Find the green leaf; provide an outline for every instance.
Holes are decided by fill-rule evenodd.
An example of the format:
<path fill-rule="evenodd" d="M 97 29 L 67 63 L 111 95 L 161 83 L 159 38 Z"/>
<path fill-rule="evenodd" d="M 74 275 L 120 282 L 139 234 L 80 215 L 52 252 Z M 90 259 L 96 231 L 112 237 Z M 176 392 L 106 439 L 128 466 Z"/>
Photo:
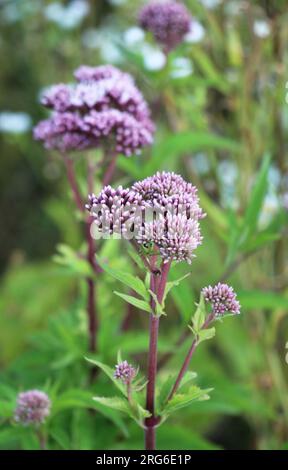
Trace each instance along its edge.
<path fill-rule="evenodd" d="M 191 273 L 188 273 L 186 274 L 180 278 L 173 281 L 168 282 L 166 283 L 165 292 L 163 300 L 165 301 L 166 297 L 173 287 L 179 286 L 181 282 L 182 281 L 191 275 Z"/>
<path fill-rule="evenodd" d="M 209 149 L 225 149 L 234 152 L 239 152 L 241 148 L 238 143 L 225 137 L 209 133 L 203 133 L 199 132 L 195 133 L 189 131 L 186 131 L 175 134 L 171 134 L 155 145 L 152 157 L 146 164 L 142 170 L 142 177 L 152 175 L 155 171 L 162 169 L 164 162 L 166 166 L 170 159 L 174 164 L 176 159 L 187 153 Z"/>
<path fill-rule="evenodd" d="M 248 252 L 255 251 L 255 250 L 264 246 L 268 243 L 271 243 L 281 238 L 281 234 L 279 233 L 273 233 L 268 231 L 265 231 L 258 233 L 252 238 L 247 240 L 247 241 L 243 246 L 243 251 Z"/>
<path fill-rule="evenodd" d="M 131 410 L 129 404 L 125 399 L 118 397 L 113 397 L 109 398 L 105 397 L 93 397 L 93 400 L 98 403 L 107 407 L 127 414 L 131 417 Z"/>
<path fill-rule="evenodd" d="M 169 374 L 167 378 L 163 381 L 159 388 L 159 390 L 157 398 L 157 409 L 160 414 L 163 410 L 167 401 L 167 399 L 172 388 L 176 380 L 177 376 L 177 374 Z M 178 390 L 179 391 L 190 382 L 196 378 L 197 374 L 196 373 L 191 371 L 187 371 L 183 378 L 181 382 L 181 384 Z"/>
<path fill-rule="evenodd" d="M 206 310 L 205 301 L 203 295 L 204 294 L 201 294 L 199 303 L 197 307 L 196 311 L 192 318 L 192 322 L 193 330 L 194 331 L 196 335 L 198 335 L 205 321 L 206 314 Z"/>
<path fill-rule="evenodd" d="M 84 358 L 89 362 L 95 366 L 99 367 L 109 378 L 120 391 L 126 398 L 127 393 L 126 388 L 122 383 L 122 382 L 114 378 L 114 369 L 113 369 L 107 365 L 99 361 L 92 358 L 86 358 L 88 357 Z"/>
<path fill-rule="evenodd" d="M 161 305 L 159 302 L 157 296 L 153 291 L 149 290 L 149 292 L 154 301 L 155 305 L 154 312 L 155 315 L 159 317 L 162 315 L 166 315 L 164 309 L 164 303 L 163 301 Z"/>
<path fill-rule="evenodd" d="M 10 418 L 14 415 L 13 414 L 15 407 L 15 403 L 13 402 L 4 401 L 0 402 L 0 417 L 3 418 Z"/>
<path fill-rule="evenodd" d="M 201 203 L 201 206 L 206 213 L 211 223 L 212 227 L 220 238 L 227 242 L 229 239 L 228 229 L 229 231 L 229 225 L 226 213 L 214 202 L 212 200 L 204 191 L 199 191 L 199 195 Z"/>
<path fill-rule="evenodd" d="M 127 286 L 132 289 L 141 296 L 145 300 L 149 301 L 149 294 L 142 280 L 136 276 L 132 274 L 115 269 L 108 266 L 104 263 L 97 256 L 97 260 L 101 268 L 107 273 Z"/>
<path fill-rule="evenodd" d="M 92 397 L 90 392 L 85 390 L 71 389 L 56 397 L 53 401 L 53 405 L 52 410 L 53 416 L 67 409 L 83 408 L 86 409 L 95 409 L 108 419 L 114 423 L 126 436 L 127 433 L 126 428 L 122 420 L 116 414 L 109 411 L 103 406 L 95 402 Z"/>
<path fill-rule="evenodd" d="M 137 405 L 137 409 L 139 420 L 142 421 L 146 418 L 150 417 L 151 415 L 151 413 L 147 410 L 142 407 L 138 402 Z"/>
<path fill-rule="evenodd" d="M 137 424 L 142 425 L 145 418 L 146 418 L 152 415 L 137 402 L 131 404 L 126 400 L 122 398 L 118 397 L 92 397 L 96 402 L 111 409 L 119 411 L 125 414 L 137 422 Z"/>
<path fill-rule="evenodd" d="M 65 450 L 69 450 L 71 447 L 71 442 L 69 436 L 67 432 L 59 426 L 56 427 L 56 426 L 49 429 L 49 433 L 51 436 L 57 443 L 61 448 Z"/>
<path fill-rule="evenodd" d="M 258 290 L 253 290 L 249 291 L 238 291 L 237 294 L 240 303 L 243 309 L 275 309 L 280 308 L 287 309 L 288 301 L 288 296 L 283 294 Z"/>
<path fill-rule="evenodd" d="M 198 332 L 198 344 L 199 344 L 204 341 L 208 340 L 214 337 L 215 335 L 215 328 L 214 327 L 207 329 L 203 329 Z"/>
<path fill-rule="evenodd" d="M 205 389 L 203 390 L 196 386 L 192 386 L 186 393 L 181 394 L 177 393 L 173 397 L 166 405 L 163 410 L 163 414 L 170 414 L 183 408 L 188 406 L 194 402 L 207 400 L 210 398 L 208 394 L 213 389 Z"/>
<path fill-rule="evenodd" d="M 151 313 L 151 308 L 148 302 L 144 301 L 129 295 L 123 294 L 125 293 L 120 293 L 116 291 L 114 291 L 115 294 L 120 297 L 127 302 L 141 310 Z"/>
<path fill-rule="evenodd" d="M 268 184 L 268 174 L 270 163 L 270 155 L 266 154 L 263 159 L 263 161 L 258 175 L 256 180 L 251 194 L 249 198 L 249 203 L 246 210 L 243 222 L 243 227 L 248 229 L 249 233 L 253 233 L 257 227 L 260 211 L 262 207 L 267 190 Z"/>
<path fill-rule="evenodd" d="M 78 253 L 76 253 L 73 249 L 68 246 L 63 244 L 60 244 L 57 246 L 58 254 L 54 255 L 53 260 L 57 263 L 71 270 L 71 273 L 86 277 L 89 276 L 93 276 L 94 274 L 88 261 L 80 257 Z"/>

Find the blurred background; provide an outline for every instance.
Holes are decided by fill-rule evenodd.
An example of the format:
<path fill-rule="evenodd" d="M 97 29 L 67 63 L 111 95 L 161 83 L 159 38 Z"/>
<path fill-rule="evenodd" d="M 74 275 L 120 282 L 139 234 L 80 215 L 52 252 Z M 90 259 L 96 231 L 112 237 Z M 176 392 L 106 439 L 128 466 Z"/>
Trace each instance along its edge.
<path fill-rule="evenodd" d="M 0 0 L 0 156 L 0 276 L 0 395 L 4 404 L 0 423 L 4 425 L 17 390 L 46 384 L 55 394 L 79 387 L 86 388 L 84 377 L 87 368 L 82 360 L 85 350 L 82 286 L 78 276 L 64 273 L 52 259 L 59 243 L 79 249 L 82 239 L 60 157 L 56 152 L 45 151 L 32 137 L 33 126 L 48 114 L 38 101 L 44 89 L 51 84 L 73 82 L 73 70 L 82 64 L 95 65 L 110 63 L 132 74 L 150 105 L 157 128 L 154 147 L 145 151 L 141 157 L 119 158 L 115 181 L 127 184 L 162 169 L 177 171 L 199 188 L 200 200 L 208 216 L 203 223 L 204 241 L 192 266 L 192 276 L 174 291 L 169 313 L 161 334 L 160 354 L 164 356 L 176 350 L 177 355 L 169 359 L 171 368 L 178 364 L 189 344 L 188 340 L 177 347 L 177 338 L 189 320 L 191 309 L 202 287 L 221 279 L 231 283 L 239 294 L 242 310 L 241 318 L 229 318 L 217 327 L 217 337 L 197 351 L 192 367 L 198 374 L 198 382 L 214 388 L 209 402 L 197 403 L 159 430 L 159 448 L 166 449 L 222 448 L 229 449 L 288 449 L 288 317 L 287 213 L 288 209 L 288 6 L 286 1 L 192 0 L 185 2 L 193 17 L 192 29 L 182 44 L 170 54 L 168 61 L 153 39 L 137 26 L 137 12 L 143 3 L 139 0 L 75 0 L 58 2 L 42 0 Z M 72 394 L 63 405 L 63 412 L 54 421 L 51 446 L 57 448 L 142 448 L 141 431 L 130 425 L 128 441 L 123 430 L 113 427 L 109 416 L 100 416 L 103 433 L 96 439 L 93 419 L 81 410 L 81 397 Z M 120 337 L 117 324 L 125 318 L 125 304 L 113 297 L 111 280 L 106 279 L 100 287 L 101 335 L 101 354 L 113 365 L 118 345 L 141 364 L 145 364 L 146 334 L 138 314 L 129 318 L 129 325 L 139 333 L 126 332 Z M 0 429 L 0 446 L 33 448 L 33 440 L 4 431 Z M 102 252 L 126 268 L 125 251 L 108 242 Z M 187 266 L 177 265 L 175 278 L 187 272 Z M 71 370 L 80 372 L 77 380 L 71 376 Z M 117 315 L 118 319 L 110 332 L 111 320 Z M 78 430 L 81 426 L 87 430 L 85 437 Z M 79 406 L 75 416 L 71 408 Z"/>

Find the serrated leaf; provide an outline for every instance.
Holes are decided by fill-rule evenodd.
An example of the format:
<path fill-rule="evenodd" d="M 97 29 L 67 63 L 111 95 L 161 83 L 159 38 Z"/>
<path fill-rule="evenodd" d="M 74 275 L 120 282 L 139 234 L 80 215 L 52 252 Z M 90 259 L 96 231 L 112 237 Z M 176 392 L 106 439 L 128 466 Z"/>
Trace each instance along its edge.
<path fill-rule="evenodd" d="M 157 398 L 157 406 L 159 413 L 161 413 L 167 401 L 167 399 L 172 388 L 176 380 L 177 376 L 177 374 L 169 374 L 169 376 L 163 382 L 160 386 L 159 388 L 159 392 Z M 178 390 L 179 391 L 190 382 L 195 379 L 197 376 L 196 372 L 191 371 L 187 371 L 182 380 Z"/>
<path fill-rule="evenodd" d="M 93 397 L 93 400 L 109 408 L 111 408 L 115 410 L 120 411 L 127 414 L 131 417 L 131 411 L 130 407 L 128 403 L 125 399 L 118 397 Z"/>
<path fill-rule="evenodd" d="M 120 293 L 116 291 L 114 291 L 115 294 L 120 297 L 127 302 L 141 310 L 151 313 L 151 308 L 148 302 L 145 301 L 129 295 L 123 294 L 125 293 Z"/>
<path fill-rule="evenodd" d="M 245 213 L 243 223 L 244 227 L 248 227 L 249 233 L 254 233 L 257 226 L 261 208 L 262 207 L 267 190 L 268 184 L 268 174 L 270 163 L 270 155 L 266 154 L 263 159 L 263 161 L 251 194 L 249 198 L 249 204 Z"/>
<path fill-rule="evenodd" d="M 187 393 L 179 394 L 180 393 L 175 394 L 171 400 L 167 403 L 163 410 L 163 414 L 170 414 L 181 409 L 190 405 L 191 403 L 199 401 L 207 400 L 210 398 L 208 394 L 212 389 L 207 389 L 203 390 L 196 386 L 194 386 L 189 389 Z"/>
<path fill-rule="evenodd" d="M 101 405 L 96 403 L 92 398 L 91 393 L 85 390 L 72 389 L 67 391 L 56 397 L 53 401 L 52 414 L 53 416 L 64 410 L 69 409 L 81 408 L 88 409 L 95 409 L 108 419 L 112 421 L 123 433 L 124 435 L 128 434 L 125 426 L 119 415 L 111 412 Z"/>
<path fill-rule="evenodd" d="M 137 409 L 139 418 L 142 422 L 145 418 L 147 418 L 151 416 L 151 413 L 147 410 L 142 407 L 138 402 L 137 405 Z"/>
<path fill-rule="evenodd" d="M 65 267 L 70 268 L 71 272 L 81 276 L 85 276 L 85 277 L 94 275 L 93 271 L 90 265 L 86 259 L 80 257 L 78 253 L 76 252 L 70 247 L 64 244 L 58 244 L 57 249 L 58 253 L 53 256 L 53 260 L 57 263 Z"/>
<path fill-rule="evenodd" d="M 136 276 L 132 274 L 115 269 L 108 266 L 104 263 L 97 256 L 97 260 L 100 266 L 103 270 L 114 278 L 118 280 L 122 283 L 130 288 L 140 295 L 143 299 L 149 301 L 149 295 L 145 286 L 142 280 Z"/>
<path fill-rule="evenodd" d="M 214 327 L 207 329 L 203 329 L 198 332 L 198 336 L 197 340 L 198 344 L 199 344 L 204 341 L 208 340 L 214 337 L 215 335 L 215 328 Z"/>

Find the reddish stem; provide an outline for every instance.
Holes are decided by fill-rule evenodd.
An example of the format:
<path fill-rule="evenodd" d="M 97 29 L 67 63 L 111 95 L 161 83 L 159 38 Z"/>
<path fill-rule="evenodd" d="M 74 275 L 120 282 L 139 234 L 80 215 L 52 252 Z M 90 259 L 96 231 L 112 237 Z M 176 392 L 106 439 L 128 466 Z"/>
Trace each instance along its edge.
<path fill-rule="evenodd" d="M 158 337 L 159 327 L 159 316 L 156 315 L 156 303 L 152 295 L 150 302 L 153 313 L 150 314 L 150 335 L 148 361 L 148 371 L 147 375 L 148 377 L 146 401 L 146 408 L 151 414 L 151 416 L 145 420 L 145 446 L 146 450 L 154 450 L 156 447 L 156 426 L 158 422 L 158 418 L 155 414 L 155 394 L 157 370 Z M 170 266 L 170 263 L 162 264 L 161 272 L 154 271 L 151 274 L 150 288 L 152 292 L 156 294 L 157 300 L 161 305 L 163 298 L 168 274 Z M 152 266 L 155 270 L 155 260 L 152 260 Z"/>
<path fill-rule="evenodd" d="M 89 349 L 92 353 L 96 351 L 96 333 L 98 326 L 95 296 L 95 283 L 93 278 L 87 277 L 87 284 L 88 291 L 87 300 L 88 329 L 89 339 Z M 85 209 L 75 175 L 73 160 L 65 155 L 63 155 L 66 168 L 67 178 L 70 185 L 75 203 L 77 207 L 83 213 Z M 87 260 L 94 271 L 98 269 L 95 259 L 95 251 L 94 242 L 90 232 L 92 220 L 88 217 L 86 221 L 86 230 L 85 230 L 87 245 Z"/>
<path fill-rule="evenodd" d="M 112 156 L 111 160 L 105 173 L 103 179 L 103 186 L 108 186 L 112 178 L 113 174 L 115 170 L 117 158 L 117 153 L 114 153 Z"/>
<path fill-rule="evenodd" d="M 73 160 L 65 155 L 63 155 L 64 162 L 66 167 L 66 172 L 68 181 L 70 185 L 75 203 L 78 209 L 82 212 L 84 212 L 85 208 L 82 199 L 78 186 L 75 176 L 73 161 Z"/>
<path fill-rule="evenodd" d="M 171 400 L 172 398 L 179 388 L 179 387 L 184 376 L 188 369 L 190 362 L 198 344 L 198 338 L 195 338 L 193 341 L 191 346 L 187 354 L 174 384 L 169 394 L 167 401 Z M 206 329 L 214 318 L 214 314 L 209 314 L 201 329 Z"/>
<path fill-rule="evenodd" d="M 96 305 L 96 285 L 93 278 L 87 278 L 88 292 L 87 308 L 88 318 L 89 342 L 89 349 L 92 353 L 96 351 L 96 334 L 98 327 L 98 323 Z M 92 268 L 95 270 L 97 267 L 95 259 L 95 252 L 94 241 L 91 235 L 91 225 L 92 221 L 88 219 L 86 223 L 86 236 L 88 249 L 87 250 L 87 260 Z"/>

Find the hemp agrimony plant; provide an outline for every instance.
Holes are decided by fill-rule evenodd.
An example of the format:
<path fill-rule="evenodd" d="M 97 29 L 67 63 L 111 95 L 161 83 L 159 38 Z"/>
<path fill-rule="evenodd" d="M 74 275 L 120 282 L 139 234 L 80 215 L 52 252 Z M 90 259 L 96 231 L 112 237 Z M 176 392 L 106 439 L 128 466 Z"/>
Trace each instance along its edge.
<path fill-rule="evenodd" d="M 76 152 L 86 151 L 83 158 L 86 162 L 86 193 L 94 191 L 95 178 L 101 171 L 101 167 L 105 168 L 101 178 L 101 184 L 106 185 L 112 180 L 118 154 L 123 154 L 128 157 L 134 154 L 140 153 L 142 148 L 152 143 L 153 139 L 154 126 L 150 118 L 150 112 L 147 104 L 131 76 L 110 65 L 91 67 L 82 65 L 73 73 L 77 81 L 75 84 L 57 84 L 44 93 L 42 99 L 42 104 L 53 111 L 52 115 L 47 119 L 40 122 L 34 129 L 34 138 L 41 141 L 48 150 L 55 149 L 61 153 L 66 169 L 67 179 L 71 189 L 76 206 L 81 215 L 81 220 L 85 223 L 86 257 L 87 264 L 77 253 L 74 259 L 78 269 L 85 277 L 87 285 L 87 310 L 88 322 L 89 350 L 94 353 L 97 349 L 97 331 L 99 327 L 99 317 L 97 313 L 97 302 L 96 281 L 101 269 L 95 260 L 95 247 L 90 230 L 92 219 L 85 210 L 85 203 L 75 171 Z M 65 265 L 70 265 L 73 260 L 73 252 L 69 247 L 61 246 L 56 260 Z M 91 149 L 102 149 L 102 160 L 97 162 L 91 154 Z"/>
<path fill-rule="evenodd" d="M 146 377 L 136 379 L 137 373 L 136 368 L 119 357 L 115 372 L 107 365 L 91 360 L 93 364 L 101 368 L 107 374 L 124 396 L 111 398 L 95 397 L 96 401 L 125 413 L 135 420 L 145 431 L 145 449 L 156 449 L 156 428 L 164 422 L 169 415 L 195 401 L 207 399 L 209 390 L 203 390 L 189 384 L 196 375 L 187 373 L 191 359 L 197 346 L 203 341 L 213 337 L 216 331 L 210 324 L 227 313 L 238 314 L 241 310 L 233 289 L 225 284 L 218 283 L 215 287 L 208 286 L 202 290 L 199 303 L 189 326 L 193 335 L 192 344 L 176 376 L 169 376 L 168 380 L 157 384 L 158 366 L 158 337 L 160 320 L 166 315 L 165 303 L 170 290 L 182 280 L 169 282 L 168 277 L 174 263 L 183 261 L 190 264 L 195 256 L 195 251 L 202 241 L 200 221 L 205 215 L 200 206 L 196 188 L 175 173 L 161 172 L 136 183 L 130 188 L 124 189 L 120 186 L 114 190 L 111 186 L 105 186 L 98 196 L 91 194 L 86 207 L 94 220 L 93 229 L 94 236 L 108 238 L 114 236 L 123 238 L 133 246 L 142 262 L 143 269 L 146 275 L 144 281 L 129 274 L 113 270 L 99 260 L 101 267 L 135 292 L 136 296 L 115 292 L 119 296 L 139 309 L 148 312 L 150 317 L 148 361 Z M 208 303 L 212 308 L 206 310 Z"/>

